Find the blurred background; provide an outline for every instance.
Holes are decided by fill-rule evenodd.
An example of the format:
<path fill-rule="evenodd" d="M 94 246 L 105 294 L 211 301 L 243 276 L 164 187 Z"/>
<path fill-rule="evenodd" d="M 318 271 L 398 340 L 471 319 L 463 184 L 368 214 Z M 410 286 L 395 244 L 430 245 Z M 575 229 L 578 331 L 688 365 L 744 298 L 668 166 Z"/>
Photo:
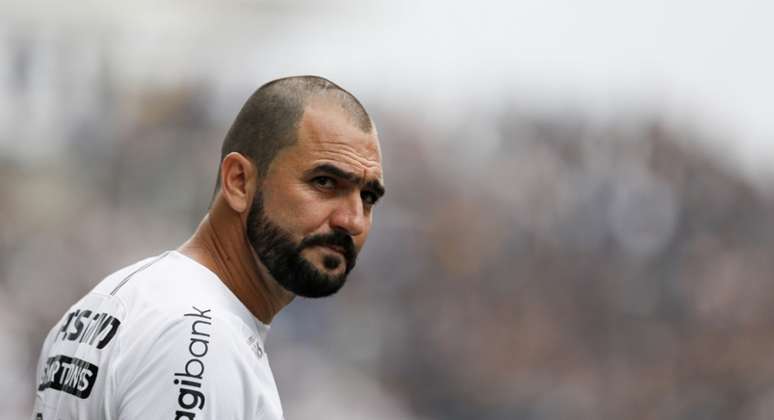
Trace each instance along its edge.
<path fill-rule="evenodd" d="M 774 201 L 773 27 L 771 2 L 561 0 L 504 2 L 240 0 L 201 1 L 61 2 L 1 0 L 0 5 L 0 419 L 28 418 L 34 392 L 34 368 L 45 334 L 71 304 L 113 270 L 181 244 L 206 212 L 213 188 L 222 138 L 245 99 L 262 83 L 289 74 L 320 74 L 351 90 L 372 114 L 381 135 L 388 195 L 376 210 L 374 230 L 346 289 L 330 300 L 297 300 L 273 322 L 268 348 L 287 419 L 485 419 L 764 420 L 774 418 Z"/>

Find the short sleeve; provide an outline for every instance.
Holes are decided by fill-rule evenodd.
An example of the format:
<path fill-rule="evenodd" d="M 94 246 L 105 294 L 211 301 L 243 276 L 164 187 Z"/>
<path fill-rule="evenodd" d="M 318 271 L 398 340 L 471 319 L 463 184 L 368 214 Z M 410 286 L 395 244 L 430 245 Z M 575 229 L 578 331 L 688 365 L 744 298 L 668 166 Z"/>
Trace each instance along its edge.
<path fill-rule="evenodd" d="M 224 420 L 239 419 L 282 419 L 281 408 L 272 406 L 271 392 L 276 392 L 270 372 L 267 379 L 259 359 L 249 346 L 245 337 L 229 320 L 218 317 L 215 311 L 193 307 L 177 316 L 155 313 L 147 314 L 136 321 L 122 336 L 120 356 L 116 360 L 112 377 L 117 405 L 117 418 L 123 420 L 156 418 Z"/>

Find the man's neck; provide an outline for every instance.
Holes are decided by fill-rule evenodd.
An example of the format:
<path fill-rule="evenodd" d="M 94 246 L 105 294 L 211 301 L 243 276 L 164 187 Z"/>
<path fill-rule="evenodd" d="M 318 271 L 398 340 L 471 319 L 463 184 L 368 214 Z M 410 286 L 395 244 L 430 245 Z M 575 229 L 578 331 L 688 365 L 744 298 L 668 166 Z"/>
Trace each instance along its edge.
<path fill-rule="evenodd" d="M 294 295 L 283 288 L 271 277 L 263 265 L 259 263 L 246 239 L 244 225 L 239 216 L 222 203 L 215 203 L 209 213 L 202 221 L 193 236 L 177 250 L 213 271 L 220 279 L 239 299 L 255 317 L 265 324 L 269 324 L 277 313 L 293 299 Z"/>

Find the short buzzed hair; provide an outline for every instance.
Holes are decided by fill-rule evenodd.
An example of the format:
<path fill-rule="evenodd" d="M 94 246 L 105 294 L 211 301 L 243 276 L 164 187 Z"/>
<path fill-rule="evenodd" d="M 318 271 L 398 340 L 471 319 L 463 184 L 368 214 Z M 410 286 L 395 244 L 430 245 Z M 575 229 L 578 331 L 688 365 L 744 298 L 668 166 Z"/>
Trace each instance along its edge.
<path fill-rule="evenodd" d="M 370 132 L 373 128 L 370 117 L 360 102 L 350 93 L 336 84 L 322 77 L 305 75 L 282 78 L 266 83 L 255 91 L 248 99 L 240 111 L 222 143 L 220 163 L 230 152 L 237 152 L 249 158 L 256 166 L 260 177 L 266 176 L 270 164 L 280 150 L 296 143 L 298 126 L 309 98 L 315 96 L 322 96 L 334 100 L 347 114 L 355 125 L 365 132 Z M 220 169 L 216 180 L 215 193 L 220 189 Z"/>

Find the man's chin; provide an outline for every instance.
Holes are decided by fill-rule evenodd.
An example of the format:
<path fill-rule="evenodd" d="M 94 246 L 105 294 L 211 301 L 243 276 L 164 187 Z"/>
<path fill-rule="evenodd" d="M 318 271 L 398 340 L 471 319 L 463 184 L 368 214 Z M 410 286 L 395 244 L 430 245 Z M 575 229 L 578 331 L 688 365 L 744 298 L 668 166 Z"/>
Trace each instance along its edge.
<path fill-rule="evenodd" d="M 343 287 L 344 281 L 340 281 L 322 286 L 318 285 L 315 287 L 307 287 L 293 288 L 296 290 L 288 289 L 292 292 L 297 296 L 308 298 L 321 298 L 328 297 L 336 293 Z"/>
<path fill-rule="evenodd" d="M 273 276 L 282 287 L 298 296 L 310 298 L 317 298 L 331 296 L 340 290 L 346 282 L 347 273 L 343 270 L 339 269 L 342 273 L 334 274 L 329 270 L 319 268 L 314 264 L 305 259 L 303 263 L 290 273 L 276 273 L 280 275 Z"/>

